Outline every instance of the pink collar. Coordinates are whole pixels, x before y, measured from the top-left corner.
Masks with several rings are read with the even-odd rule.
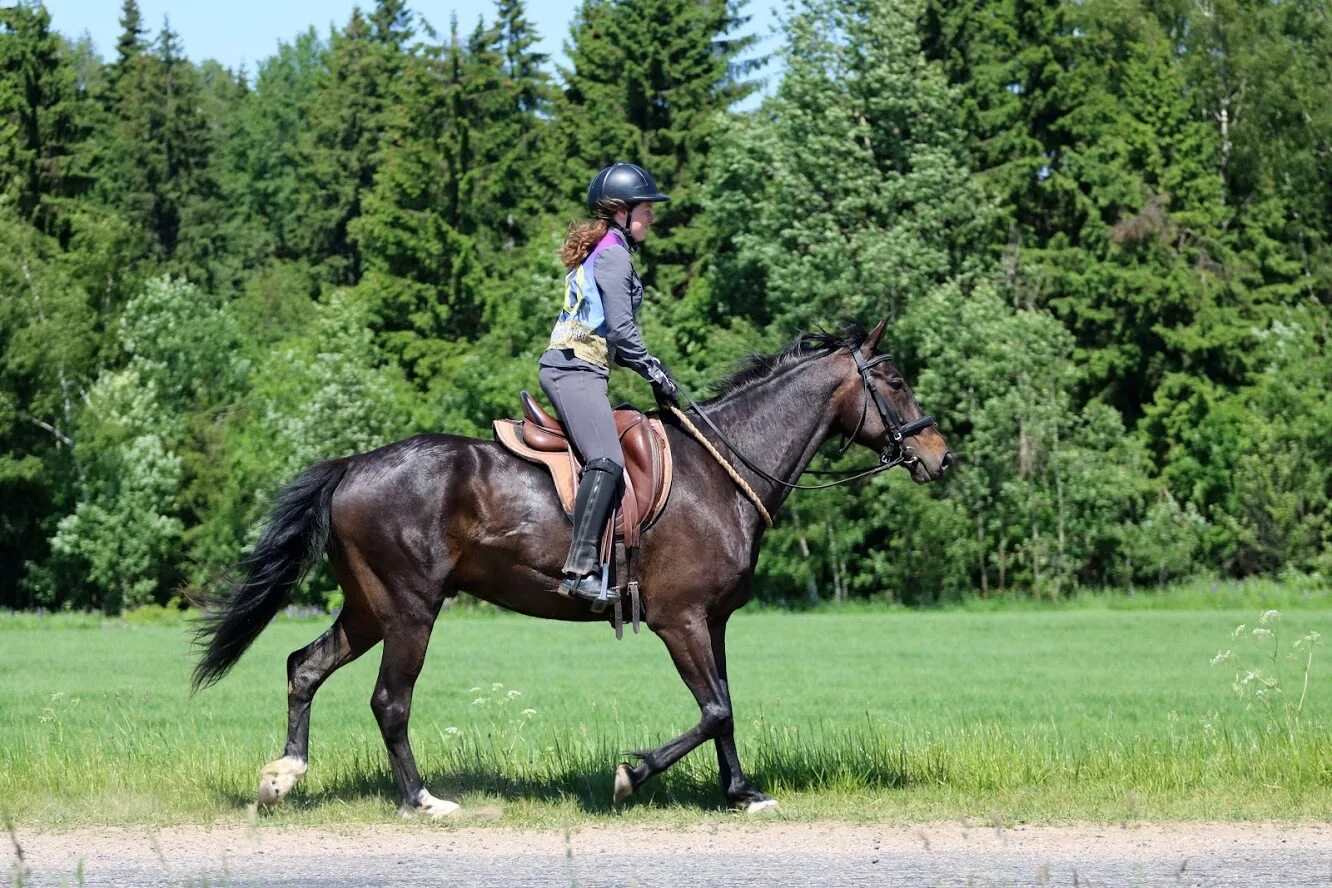
[[[628,246],[624,236],[618,229],[610,228],[595,246],[594,250],[599,250],[609,246],[615,245]]]

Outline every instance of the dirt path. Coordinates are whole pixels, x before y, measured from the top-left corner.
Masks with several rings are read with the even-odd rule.
[[[566,834],[563,830],[519,831],[500,828],[387,826],[344,830],[256,828],[113,829],[16,835],[23,857],[20,863],[10,842],[0,854],[0,875],[25,885],[72,884],[135,886],[216,884],[310,886],[350,885],[599,884],[677,885],[792,884],[849,885],[1317,885],[1332,886],[1332,824],[1202,823],[1001,827],[953,822],[898,826],[737,822],[682,829],[583,827]]]

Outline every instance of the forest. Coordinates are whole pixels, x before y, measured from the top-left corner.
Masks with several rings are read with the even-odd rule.
[[[638,260],[648,291],[639,320],[649,347],[699,395],[748,352],[774,352],[799,332],[890,319],[885,341],[959,457],[955,473],[927,487],[891,472],[852,487],[791,497],[766,538],[754,589],[761,600],[792,605],[863,598],[917,605],[975,597],[1056,598],[1099,587],[1151,591],[1185,577],[1325,577],[1332,573],[1332,352],[1332,13],[1322,0],[802,0],[786,10],[772,59],[763,58],[744,3],[733,0],[582,0],[558,64],[541,53],[523,0],[500,0],[480,22],[427,23],[402,0],[377,0],[328,33],[297,33],[251,71],[189,61],[177,34],[144,21],[134,0],[122,0],[119,39],[108,59],[36,1],[0,6],[0,608],[104,611],[185,603],[252,545],[275,493],[308,465],[426,431],[489,437],[491,419],[515,414],[558,313],[563,271],[555,255],[594,171],[617,159],[643,164],[671,196]],[[651,405],[649,386],[623,369],[612,376],[613,398]],[[815,468],[863,466],[873,455],[827,449]],[[338,605],[331,584],[315,580],[303,593],[308,604]]]

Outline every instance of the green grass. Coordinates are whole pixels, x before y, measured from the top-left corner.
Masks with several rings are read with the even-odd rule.
[[[1332,670],[1317,647],[1302,724],[1292,735],[1237,700],[1230,688],[1234,668],[1209,665],[1238,622],[1255,623],[1256,611],[1059,610],[741,614],[731,622],[731,679],[741,756],[757,785],[779,798],[786,818],[900,821],[957,817],[1035,821],[1154,819],[1327,818],[1332,815]],[[323,623],[276,621],[223,683],[191,699],[186,689],[191,660],[183,625],[134,625],[118,621],[0,617],[0,813],[29,828],[244,821],[261,765],[281,754],[285,733],[285,656],[323,630]],[[431,791],[461,801],[477,822],[531,827],[597,821],[687,823],[724,815],[710,744],[645,786],[626,809],[610,808],[612,770],[626,750],[659,744],[695,723],[698,712],[657,638],[647,633],[616,643],[607,626],[558,624],[484,612],[448,612],[440,619],[414,704],[412,740]],[[377,649],[329,679],[314,704],[310,774],[269,823],[316,825],[385,822],[395,814],[395,792],[368,702],[378,663]],[[1332,611],[1287,610],[1280,621],[1282,647],[1305,630],[1332,637]],[[1298,695],[1304,669],[1291,662],[1286,683]]]

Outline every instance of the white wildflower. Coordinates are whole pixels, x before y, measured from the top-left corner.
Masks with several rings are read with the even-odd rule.
[[[1270,639],[1274,634],[1268,629],[1260,627],[1257,627],[1252,630],[1252,634],[1254,638],[1263,639]]]
[[[455,726],[449,726],[444,729],[444,733],[451,736],[454,735],[458,735],[461,731]]]
[[[1220,665],[1232,659],[1233,655],[1229,649],[1224,651],[1218,651],[1216,655],[1211,660],[1211,665],[1215,666]]]
[[[478,686],[474,687],[468,689],[468,693],[473,695],[481,693],[482,688]]]
[[[535,715],[537,713],[536,709],[528,708],[523,710],[522,711],[522,715],[529,718]]]
[[[1280,617],[1280,612],[1276,610],[1267,610],[1260,616],[1260,625],[1266,625],[1270,622],[1276,622]]]
[[[507,698],[512,699],[521,696],[521,692],[514,689],[512,689],[507,692]]]
[[[1232,632],[1232,638],[1239,638],[1245,633],[1246,629],[1246,624],[1239,624]]]

